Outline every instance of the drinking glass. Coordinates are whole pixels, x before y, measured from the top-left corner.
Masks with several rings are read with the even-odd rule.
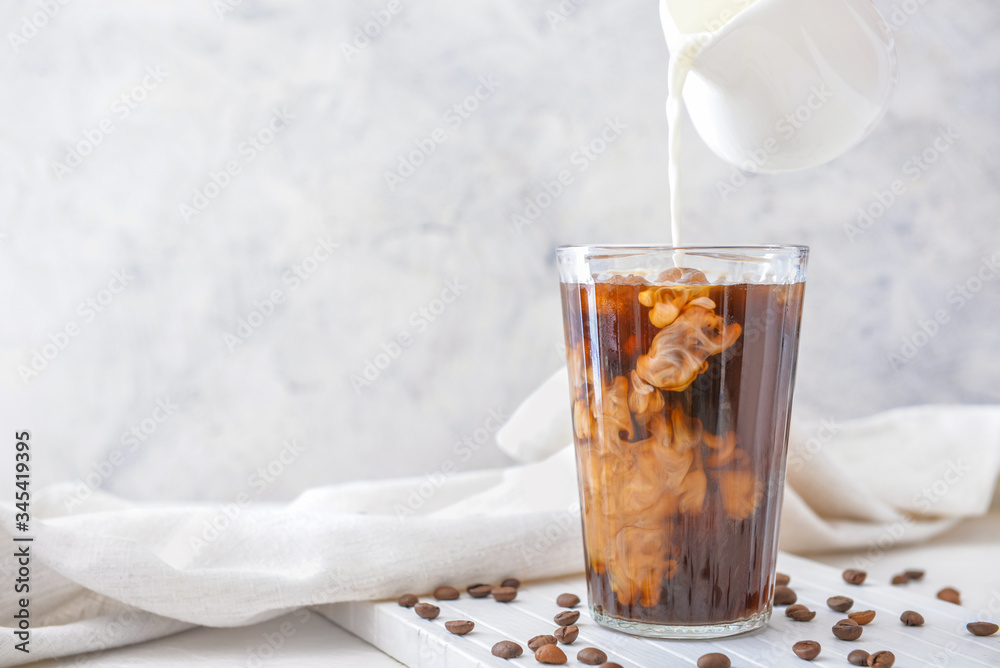
[[[764,626],[771,614],[780,510],[808,249],[800,246],[696,247],[645,246],[562,246],[556,250],[560,275],[585,547],[589,602],[594,619],[603,625],[638,635],[667,638],[730,636]]]

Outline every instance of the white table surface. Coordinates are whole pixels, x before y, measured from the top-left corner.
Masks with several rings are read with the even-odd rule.
[[[922,544],[888,550],[871,559],[867,551],[805,556],[817,561],[840,568],[857,568],[856,560],[862,559],[862,568],[868,572],[870,581],[888,582],[893,575],[912,568],[926,569],[927,573],[923,581],[905,585],[908,590],[925,594],[932,597],[941,589],[948,586],[956,588],[962,593],[962,606],[981,613],[983,618],[1000,623],[1000,558],[1000,512],[994,511],[988,516],[965,521],[953,529]]]
[[[245,667],[334,668],[400,668],[401,664],[318,614],[313,613],[304,622],[299,612],[249,627],[233,628],[198,628],[138,645],[111,650],[97,654],[31,663],[30,668],[41,668],[93,666],[103,668],[133,668],[137,666],[219,668]],[[270,653],[266,638],[280,636],[281,623],[292,623],[295,632],[286,636],[280,647]]]
[[[143,666],[248,666],[280,666],[342,668],[362,666],[376,668],[402,665],[395,660],[317,614],[303,621],[301,613],[293,613],[284,617],[250,627],[231,629],[200,628],[139,645],[111,650],[97,655],[31,663],[32,668],[95,666],[111,668]],[[953,586],[961,592],[964,606],[977,612],[982,619],[1000,620],[1000,574],[995,565],[1000,562],[1000,512],[965,522],[951,531],[922,545],[895,548],[876,555],[867,568],[871,581],[886,582],[894,574],[909,568],[921,568],[928,571],[923,582],[907,584],[908,590],[932,596],[944,586]],[[263,657],[260,648],[267,643],[264,635],[275,633],[283,622],[291,622],[296,630],[273,654]],[[816,560],[840,568],[855,567],[856,558],[871,559],[868,550],[810,557]]]

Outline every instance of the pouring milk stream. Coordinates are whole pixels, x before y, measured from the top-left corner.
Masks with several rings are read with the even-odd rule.
[[[885,113],[896,77],[896,60],[892,33],[870,0],[660,0],[661,21],[670,53],[667,111],[669,130],[669,184],[671,200],[671,229],[673,246],[681,245],[679,142],[684,106],[701,138],[722,159],[747,171],[774,173],[809,168],[834,159],[865,138]]]

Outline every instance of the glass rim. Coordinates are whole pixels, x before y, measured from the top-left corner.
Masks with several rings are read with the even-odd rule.
[[[734,277],[755,283],[778,284],[804,282],[804,273],[809,257],[809,247],[802,245],[763,245],[677,246],[648,244],[612,245],[561,245],[556,248],[555,259],[559,269],[560,281],[564,283],[587,282],[605,274],[648,272],[662,263],[661,269],[682,264],[691,268],[707,271],[718,262],[727,268],[710,270],[724,272],[718,279],[729,281]]]
[[[800,254],[809,252],[809,246],[794,244],[754,244],[732,245],[683,245],[677,246],[661,244],[560,244],[556,248],[557,253],[564,253],[586,251],[603,251],[609,254],[619,254],[633,252],[714,251],[776,252],[790,254]]]

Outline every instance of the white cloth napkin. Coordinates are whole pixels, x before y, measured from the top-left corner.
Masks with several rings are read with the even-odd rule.
[[[583,563],[575,469],[569,431],[568,387],[564,370],[545,383],[513,416],[497,438],[503,448],[525,464],[506,469],[421,478],[340,485],[309,490],[289,505],[138,505],[97,492],[68,513],[63,501],[71,486],[47,487],[34,499],[31,552],[31,653],[23,654],[5,640],[0,647],[0,666],[114,647],[167,635],[194,625],[231,626],[260,622],[299,607],[342,601],[392,597],[407,591],[423,594],[446,582],[457,586],[514,576],[529,580],[582,571]],[[797,425],[793,431],[782,530],[782,547],[799,552],[871,546],[881,549],[923,539],[989,507],[1000,469],[1000,407],[943,406],[901,409],[861,421]],[[15,508],[0,503],[0,543],[11,545]],[[13,596],[0,596],[0,620],[8,628],[19,605]],[[9,549],[0,558],[0,579],[8,583],[18,567]]]

